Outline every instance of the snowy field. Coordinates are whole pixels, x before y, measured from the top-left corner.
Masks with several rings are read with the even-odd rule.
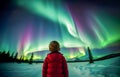
[[[90,64],[87,62],[82,62],[72,63],[68,63],[69,75],[69,77],[120,77],[120,57],[116,57],[118,58],[114,58],[106,60],[101,61],[97,61],[92,64]],[[12,63],[1,63],[0,66],[0,77],[41,77],[42,75],[42,63],[34,64],[28,64],[20,63],[22,64]]]

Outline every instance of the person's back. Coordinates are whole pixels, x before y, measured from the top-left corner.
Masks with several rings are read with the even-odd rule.
[[[68,77],[68,70],[66,61],[63,55],[59,52],[58,51],[60,50],[55,47],[53,45],[52,47],[56,49],[51,49],[51,47],[50,47],[52,42],[52,44],[55,43],[56,43],[56,41],[52,41],[51,43],[50,42],[49,50],[52,52],[48,54],[44,61],[42,73],[42,77]],[[59,46],[57,47],[59,48]]]

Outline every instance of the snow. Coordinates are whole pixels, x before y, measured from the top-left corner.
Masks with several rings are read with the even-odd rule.
[[[90,64],[87,62],[82,62],[72,63],[68,63],[69,75],[69,77],[120,77],[120,57],[116,57],[118,58],[114,58],[106,60],[101,61],[97,61],[92,64]],[[39,63],[35,64],[37,63],[29,64],[23,63],[19,64],[15,63],[1,63],[0,66],[0,77],[42,77],[42,63]]]

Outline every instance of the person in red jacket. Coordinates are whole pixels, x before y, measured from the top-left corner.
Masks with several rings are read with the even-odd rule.
[[[60,46],[58,42],[56,41],[51,41],[49,45],[49,50],[50,52],[45,59],[43,64],[42,73],[42,77],[68,77],[68,70],[67,63],[64,56],[59,52],[60,50]]]

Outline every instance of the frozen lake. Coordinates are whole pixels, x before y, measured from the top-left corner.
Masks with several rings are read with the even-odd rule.
[[[114,58],[106,60],[101,61],[97,61],[92,64],[90,64],[87,62],[82,62],[72,63],[68,63],[69,75],[69,77],[120,77],[120,57],[116,57],[118,58]],[[42,63],[34,64],[36,63],[29,65],[31,64],[20,63],[22,64],[12,63],[1,63],[0,66],[0,77],[41,77],[42,75],[41,76],[42,72]]]

